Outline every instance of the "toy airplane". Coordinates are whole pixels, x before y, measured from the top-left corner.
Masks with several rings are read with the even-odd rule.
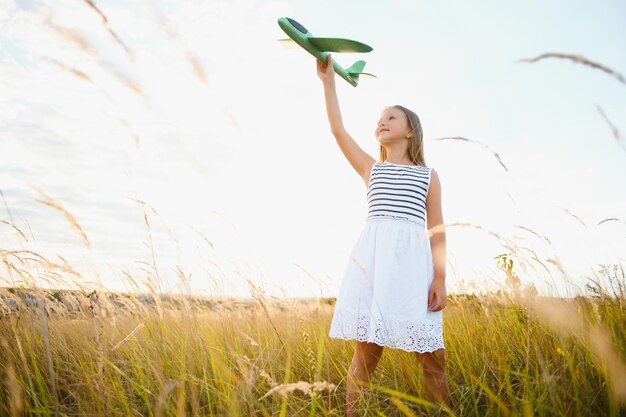
[[[281,39],[282,42],[295,42],[319,60],[325,65],[328,61],[328,52],[369,52],[374,49],[369,46],[360,42],[352,40],[339,38],[326,38],[314,37],[306,28],[296,21],[288,17],[278,18],[278,24],[291,39]],[[365,61],[359,60],[347,69],[342,68],[331,56],[331,60],[336,73],[355,87],[357,86],[360,74],[377,78],[372,74],[362,72],[365,65]]]

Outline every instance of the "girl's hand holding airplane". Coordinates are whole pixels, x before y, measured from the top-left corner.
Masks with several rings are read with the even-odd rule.
[[[334,82],[334,78],[335,72],[333,67],[332,62],[331,54],[329,52],[326,65],[322,63],[319,59],[316,59],[317,69],[317,73],[319,77],[322,81],[324,83]]]

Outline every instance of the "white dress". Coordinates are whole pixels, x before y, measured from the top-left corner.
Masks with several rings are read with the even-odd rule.
[[[429,238],[426,229],[426,198],[430,183],[432,168],[419,166],[375,162],[372,169],[367,190],[368,214],[364,227],[351,252],[337,298],[329,334],[331,338],[368,342],[412,352],[431,352],[444,347],[442,325],[442,310],[434,312],[427,309],[428,294],[434,275],[433,261]]]

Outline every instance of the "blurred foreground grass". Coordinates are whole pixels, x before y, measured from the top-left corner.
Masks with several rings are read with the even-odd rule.
[[[333,300],[286,300],[258,298],[246,303],[231,299],[209,301],[186,297],[152,298],[106,294],[54,291],[35,289],[1,289],[4,312],[0,321],[0,373],[4,387],[0,395],[0,415],[77,416],[312,416],[345,415],[345,377],[356,342],[330,339],[327,334],[332,315]],[[603,287],[589,286],[589,295],[565,300],[532,295],[516,296],[505,293],[482,295],[450,295],[444,318],[447,368],[454,409],[438,415],[481,416],[625,416],[626,390],[626,355],[624,270],[615,268],[611,280],[613,293],[609,295]],[[406,416],[435,414],[423,396],[419,366],[412,353],[386,348],[369,388],[361,398],[364,416]]]

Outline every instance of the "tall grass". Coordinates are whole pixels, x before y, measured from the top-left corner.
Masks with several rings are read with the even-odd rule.
[[[329,339],[327,333],[333,310],[333,300],[268,300],[259,295],[256,303],[243,303],[236,300],[202,300],[184,296],[145,303],[132,294],[95,294],[16,289],[2,291],[5,312],[0,321],[0,373],[5,388],[0,393],[0,415],[86,416],[284,416],[343,415],[346,371],[353,353],[354,342]],[[622,266],[611,270],[610,282],[621,291],[609,294],[595,285],[589,295],[567,300],[535,296],[514,296],[512,291],[479,295],[450,294],[444,325],[447,369],[454,408],[445,415],[472,416],[614,416],[623,415],[626,398],[625,276]],[[386,349],[368,389],[361,398],[364,415],[434,415],[434,407],[424,398],[419,366],[412,354],[399,350]]]

